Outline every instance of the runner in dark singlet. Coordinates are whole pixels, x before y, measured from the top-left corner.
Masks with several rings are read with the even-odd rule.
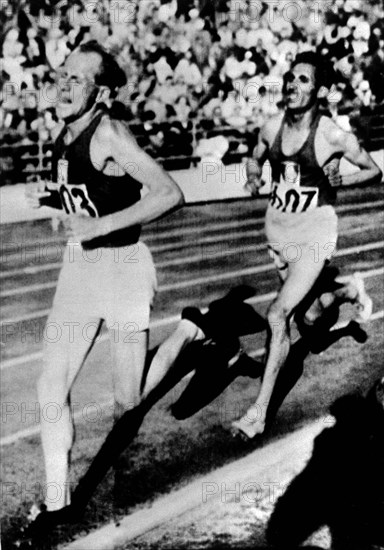
[[[261,130],[253,158],[248,164],[247,170],[248,178],[247,188],[255,194],[261,185],[262,166],[268,158],[271,164],[273,185],[266,216],[266,231],[269,248],[278,268],[283,283],[277,297],[269,308],[268,319],[270,331],[267,362],[261,387],[255,402],[241,419],[233,423],[233,431],[252,437],[264,431],[268,406],[278,374],[288,355],[290,348],[290,320],[297,307],[310,292],[327,262],[335,252],[337,237],[337,218],[334,207],[337,186],[381,181],[382,175],[379,168],[365,150],[361,148],[355,136],[345,132],[328,117],[319,112],[319,99],[327,97],[332,83],[329,79],[330,72],[321,58],[311,51],[297,55],[290,71],[285,77],[285,89],[286,107],[285,112],[270,119]],[[360,306],[360,319],[365,320],[369,316],[372,304],[364,289],[363,278],[354,275],[340,290],[322,297],[325,303],[317,300],[307,313],[308,322],[313,322],[321,312],[322,307],[329,305],[334,300],[351,301]],[[342,156],[361,170],[342,177],[339,172],[339,164]]]
[[[73,430],[69,401],[70,390],[98,334],[101,322],[105,320],[110,335],[116,418],[140,403],[143,372],[147,348],[150,309],[156,288],[156,274],[151,255],[145,244],[139,241],[141,225],[162,215],[182,203],[183,196],[178,186],[168,174],[138,146],[125,124],[110,117],[108,107],[118,88],[126,84],[126,77],[111,55],[95,42],[83,43],[69,56],[59,74],[60,100],[57,108],[58,116],[66,123],[55,144],[52,161],[53,184],[40,183],[27,186],[27,198],[31,206],[36,207],[46,204],[59,208],[66,217],[69,239],[52,309],[47,326],[54,325],[62,336],[54,343],[46,343],[43,369],[38,384],[38,394],[41,410],[50,402],[60,406],[60,414],[56,423],[41,415],[42,440],[46,471],[46,505],[49,510],[57,510],[69,503],[68,476],[69,458],[73,440]],[[147,193],[142,195],[145,186]]]

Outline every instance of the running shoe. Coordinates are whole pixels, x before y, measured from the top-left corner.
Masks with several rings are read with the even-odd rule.
[[[43,512],[47,512],[47,508],[45,504],[37,505],[39,504],[34,503],[31,507],[29,512],[27,516],[27,520],[31,523],[35,521],[38,516]]]
[[[249,408],[246,414],[238,420],[231,423],[231,432],[234,437],[240,437],[243,439],[252,439],[257,436],[261,437],[265,430],[265,423],[266,419],[261,417],[261,409],[257,406],[253,406]]]

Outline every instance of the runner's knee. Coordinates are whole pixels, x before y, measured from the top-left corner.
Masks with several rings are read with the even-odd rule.
[[[53,356],[49,354],[45,359],[43,365],[43,369],[39,377],[37,384],[37,388],[39,400],[42,401],[50,400],[65,403],[67,398],[69,390],[68,385],[68,374],[69,364],[65,357],[58,355]]]
[[[139,405],[141,401],[141,395],[142,373],[131,369],[130,371],[125,373],[125,377],[121,372],[115,373],[114,388],[115,413],[115,417],[118,418],[126,412]]]
[[[176,330],[176,334],[179,340],[183,340],[187,342],[192,341],[195,339],[199,332],[199,327],[193,322],[187,319],[181,319],[178,326]]]
[[[66,377],[62,377],[52,376],[53,375],[45,370],[40,376],[37,383],[37,390],[38,396],[40,403],[44,403],[51,402],[56,403],[61,407],[67,400],[69,390],[66,383]]]
[[[119,392],[115,396],[114,413],[114,417],[116,421],[123,416],[127,411],[131,410],[139,405],[141,401],[141,397],[139,391],[135,396],[131,391],[129,395],[123,395],[123,392]]]
[[[270,307],[268,311],[267,318],[271,330],[275,335],[276,331],[278,333],[285,334],[288,330],[288,324],[289,312],[287,308],[275,301]]]
[[[319,299],[322,306],[325,309],[333,305],[335,302],[339,297],[336,293],[328,292],[326,292],[321,295]]]
[[[321,316],[323,312],[323,308],[321,302],[314,304],[304,313],[303,319],[304,323],[310,326],[312,326]]]

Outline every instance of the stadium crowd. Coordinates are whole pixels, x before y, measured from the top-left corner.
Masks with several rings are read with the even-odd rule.
[[[315,2],[279,0],[200,0],[148,0],[140,2],[125,0],[61,0],[57,2],[21,0],[2,0],[2,12],[0,134],[6,143],[50,142],[54,138],[58,123],[54,106],[61,92],[54,73],[73,49],[85,40],[97,40],[116,55],[128,78],[128,83],[121,91],[113,107],[119,117],[129,121],[142,146],[157,156],[164,157],[205,153],[206,139],[197,147],[199,139],[232,134],[246,137],[241,144],[235,140],[231,147],[245,154],[256,131],[266,118],[278,110],[282,99],[283,76],[294,56],[300,51],[317,50],[332,60],[337,74],[337,84],[329,98],[330,109],[334,114],[367,108],[384,101],[384,10],[379,0],[334,0]],[[213,145],[223,154],[228,148],[228,143],[219,140]]]

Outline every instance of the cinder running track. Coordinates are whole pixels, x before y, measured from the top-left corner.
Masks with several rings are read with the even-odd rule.
[[[9,224],[0,226],[3,248],[1,282],[2,312],[2,455],[6,490],[3,496],[3,536],[5,542],[12,539],[24,513],[35,497],[30,488],[33,483],[43,484],[43,472],[38,432],[38,411],[35,385],[39,370],[46,317],[50,309],[62,258],[65,251],[63,233],[53,233],[48,220],[36,220],[20,224]],[[263,314],[277,287],[277,278],[267,255],[263,233],[263,215],[267,201],[262,199],[236,201],[190,206],[146,228],[142,239],[149,245],[157,264],[160,289],[153,313],[151,339],[155,345],[172,329],[183,307],[194,304],[203,307],[235,285],[245,283],[255,287],[258,295],[250,302]],[[319,357],[310,358],[304,376],[288,399],[268,440],[289,432],[316,417],[326,414],[328,405],[337,396],[357,387],[366,389],[381,372],[383,342],[382,329],[383,296],[384,192],[381,186],[341,192],[338,210],[340,222],[337,264],[345,274],[358,270],[364,274],[367,287],[374,301],[374,319],[369,326],[370,340],[361,346],[346,338]],[[129,497],[122,507],[112,510],[115,517],[123,517],[127,512],[147,505],[148,500],[184,484],[194,476],[199,476],[249,453],[255,447],[241,448],[231,441],[228,431],[230,421],[246,408],[256,392],[255,381],[243,376],[211,405],[191,419],[180,423],[171,418],[167,409],[179,390],[164,400],[149,416],[127,459]],[[74,484],[85,470],[111,425],[111,386],[108,367],[109,353],[106,338],[102,335],[77,382],[72,398],[78,427],[78,434],[74,452]],[[111,482],[109,478],[91,504],[89,515],[79,526],[59,532],[50,543],[52,548],[108,521],[111,515]],[[246,338],[242,344],[249,353],[263,349],[263,338]],[[353,312],[347,307],[343,314],[346,320]],[[163,547],[173,548],[171,539]]]

